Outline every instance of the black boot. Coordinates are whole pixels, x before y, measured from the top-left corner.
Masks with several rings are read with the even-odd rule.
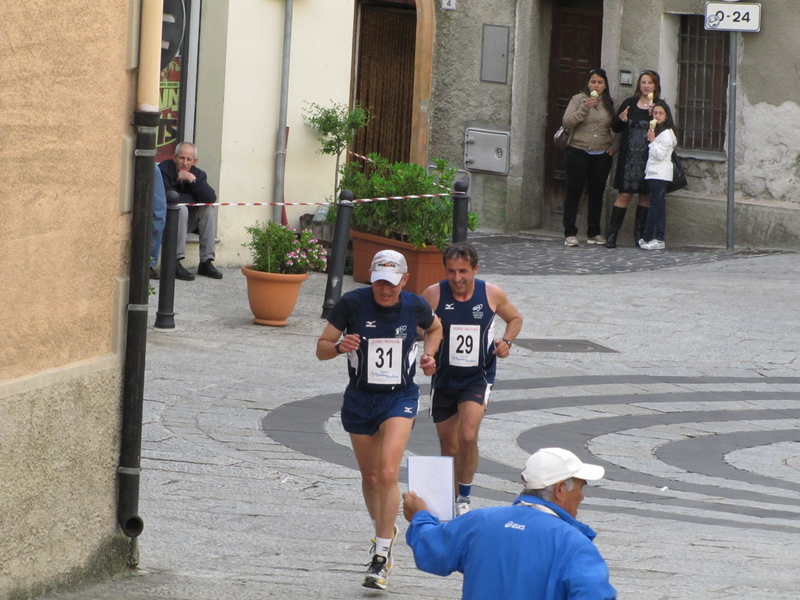
[[[619,207],[615,205],[612,208],[609,226],[607,236],[606,248],[615,248],[619,229],[621,228],[628,207]]]
[[[639,247],[639,241],[643,236],[649,211],[649,207],[644,207],[637,204],[636,210],[634,228],[634,240],[637,247]]]

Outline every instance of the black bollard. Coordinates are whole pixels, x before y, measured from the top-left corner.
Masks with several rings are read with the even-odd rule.
[[[340,199],[334,231],[334,237],[328,263],[327,271],[328,275],[325,296],[321,318],[327,318],[336,302],[340,299],[349,237],[350,220],[352,215],[354,194],[349,190],[343,190],[340,195]]]
[[[175,281],[177,262],[176,256],[178,223],[180,208],[176,205],[180,200],[180,194],[173,190],[166,193],[168,205],[165,226],[162,236],[161,259],[161,268],[158,305],[154,327],[161,329],[175,329],[174,312],[174,303]]]
[[[452,243],[461,243],[467,241],[468,217],[470,198],[467,193],[468,189],[468,183],[464,181],[457,181],[454,186],[456,192],[453,196],[453,222]]]

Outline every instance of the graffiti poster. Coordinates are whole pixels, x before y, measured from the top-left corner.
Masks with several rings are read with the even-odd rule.
[[[180,109],[180,92],[182,84],[182,60],[180,56],[176,56],[170,64],[161,72],[159,109],[161,114],[156,143],[157,152],[156,163],[174,157],[175,146],[181,141],[179,137]]]

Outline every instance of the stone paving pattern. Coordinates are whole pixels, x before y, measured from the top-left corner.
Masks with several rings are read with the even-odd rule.
[[[502,286],[526,318],[521,338],[536,340],[589,340],[614,352],[544,352],[516,345],[510,357],[500,363],[498,380],[482,427],[475,507],[505,504],[519,492],[519,473],[528,454],[541,446],[562,445],[606,467],[608,477],[587,489],[579,517],[599,532],[596,543],[608,562],[621,599],[651,600],[798,599],[800,580],[800,369],[797,358],[800,333],[800,262],[797,254],[760,254],[702,250],[647,252],[632,248],[564,247],[562,241],[477,236],[484,278]],[[320,317],[326,279],[323,274],[311,274],[288,326],[279,330],[252,325],[243,278],[237,269],[223,269],[223,281],[176,282],[176,330],[149,332],[140,511],[146,527],[139,541],[140,569],[133,575],[46,596],[68,600],[172,600],[367,598],[460,599],[460,575],[441,578],[417,572],[407,545],[399,543],[387,593],[360,587],[372,535],[349,442],[337,418],[346,378],[344,360],[316,361],[315,342],[325,323]],[[434,428],[422,410],[408,449],[413,454],[438,454]]]

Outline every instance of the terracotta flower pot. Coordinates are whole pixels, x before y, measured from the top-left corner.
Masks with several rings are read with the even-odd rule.
[[[409,279],[404,289],[413,293],[421,294],[427,287],[445,278],[445,272],[442,260],[442,252],[435,246],[428,246],[423,250],[415,250],[413,244],[351,230],[350,234],[353,244],[354,267],[353,274],[355,281],[363,283],[370,283],[369,269],[374,256],[379,250],[390,249],[402,253],[408,263]]]
[[[253,322],[257,324],[280,327],[287,325],[287,320],[295,307],[300,291],[301,284],[308,278],[308,274],[283,274],[269,273],[253,270],[251,266],[242,266],[241,270],[247,280],[247,288],[250,307],[255,317]]]

